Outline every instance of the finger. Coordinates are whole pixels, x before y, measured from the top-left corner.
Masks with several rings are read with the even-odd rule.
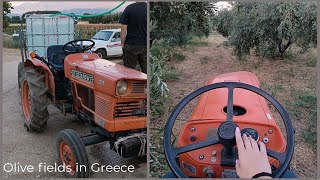
[[[242,138],[244,143],[245,149],[252,149],[251,143],[247,135],[245,134],[243,134]]]
[[[236,137],[236,142],[238,150],[239,151],[243,150],[244,149],[245,149],[241,135],[241,133],[239,127],[236,127],[235,135]]]
[[[236,166],[235,164],[237,174],[239,175],[240,169],[240,164],[238,159],[236,159]]]
[[[250,136],[249,139],[251,143],[252,148],[255,150],[259,150],[257,142]]]
[[[268,153],[266,151],[266,147],[264,143],[260,141],[259,140],[260,152],[262,152],[264,154]]]

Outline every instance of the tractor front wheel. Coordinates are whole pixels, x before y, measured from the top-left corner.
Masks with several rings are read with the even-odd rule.
[[[45,86],[44,79],[44,75],[41,68],[26,67],[24,70],[24,74],[21,78],[21,104],[25,119],[24,123],[28,130],[36,131],[40,132],[45,128],[47,124],[47,120],[49,119],[49,114],[47,108],[50,102],[47,95],[48,88]]]
[[[70,129],[65,129],[61,131],[60,131],[57,136],[56,146],[57,152],[57,157],[59,164],[61,164],[65,166],[66,170],[65,169],[65,174],[67,177],[76,178],[88,178],[90,169],[89,165],[88,158],[85,147],[79,136],[74,130]]]

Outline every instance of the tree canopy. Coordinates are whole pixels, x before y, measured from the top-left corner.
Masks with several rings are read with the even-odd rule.
[[[10,23],[21,23],[21,19],[20,16],[12,16],[10,20]]]
[[[180,46],[187,45],[194,36],[202,37],[203,36],[208,36],[212,28],[211,18],[214,14],[215,8],[214,4],[207,2],[151,2],[150,7],[151,26],[150,39],[158,41],[152,45],[150,59],[150,87],[151,101],[154,105],[150,107],[152,116],[155,117],[159,116],[164,112],[162,107],[168,96],[169,90],[166,84],[163,80],[163,73],[165,72],[164,65],[166,61],[168,61],[175,51],[175,46]]]
[[[151,22],[154,27],[150,33],[151,39],[162,39],[170,44],[177,45],[183,45],[189,40],[191,35],[202,36],[208,36],[211,29],[210,18],[213,12],[213,5],[208,2],[157,2],[155,3],[151,3],[150,8],[151,18]]]
[[[224,36],[229,38],[229,43],[233,48],[235,55],[241,58],[250,53],[250,49],[254,49],[257,54],[266,57],[282,57],[290,45],[294,43],[297,46],[305,49],[316,46],[317,42],[316,15],[317,8],[315,2],[270,2],[266,3],[244,2],[238,2],[234,4],[232,8],[223,10],[218,13],[216,27],[218,32]]]
[[[11,12],[11,9],[13,9],[12,4],[9,2],[3,2],[3,29],[5,29],[9,26],[9,22],[10,18],[6,15]]]

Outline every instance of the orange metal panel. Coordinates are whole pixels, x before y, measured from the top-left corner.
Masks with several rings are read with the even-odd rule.
[[[95,102],[95,108],[93,111],[87,107],[85,107],[80,97],[77,98],[83,108],[94,114],[94,121],[100,126],[110,132],[115,132],[119,131],[132,130],[146,128],[146,116],[142,117],[131,115],[133,111],[129,110],[123,111],[124,115],[129,115],[126,117],[115,117],[115,108],[117,102],[127,102],[136,101],[138,102],[146,100],[146,91],[141,92],[139,90],[139,85],[134,89],[140,92],[137,93],[131,93],[133,88],[133,83],[147,84],[147,75],[141,72],[131,69],[125,67],[107,60],[101,59],[97,54],[91,53],[79,53],[77,54],[71,54],[66,57],[64,62],[65,72],[65,76],[71,80],[75,84],[80,84],[90,89],[93,89]],[[128,88],[127,93],[121,96],[116,95],[116,83],[121,80],[128,80]],[[72,71],[82,72],[93,77],[92,82],[72,75]],[[123,108],[119,109],[122,113]]]

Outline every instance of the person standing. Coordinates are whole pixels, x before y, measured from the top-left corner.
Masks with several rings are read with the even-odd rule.
[[[142,72],[147,74],[147,2],[136,2],[126,7],[120,19],[121,27],[121,41],[123,52],[123,56],[124,66],[130,68],[135,69],[137,64],[139,64]]]

